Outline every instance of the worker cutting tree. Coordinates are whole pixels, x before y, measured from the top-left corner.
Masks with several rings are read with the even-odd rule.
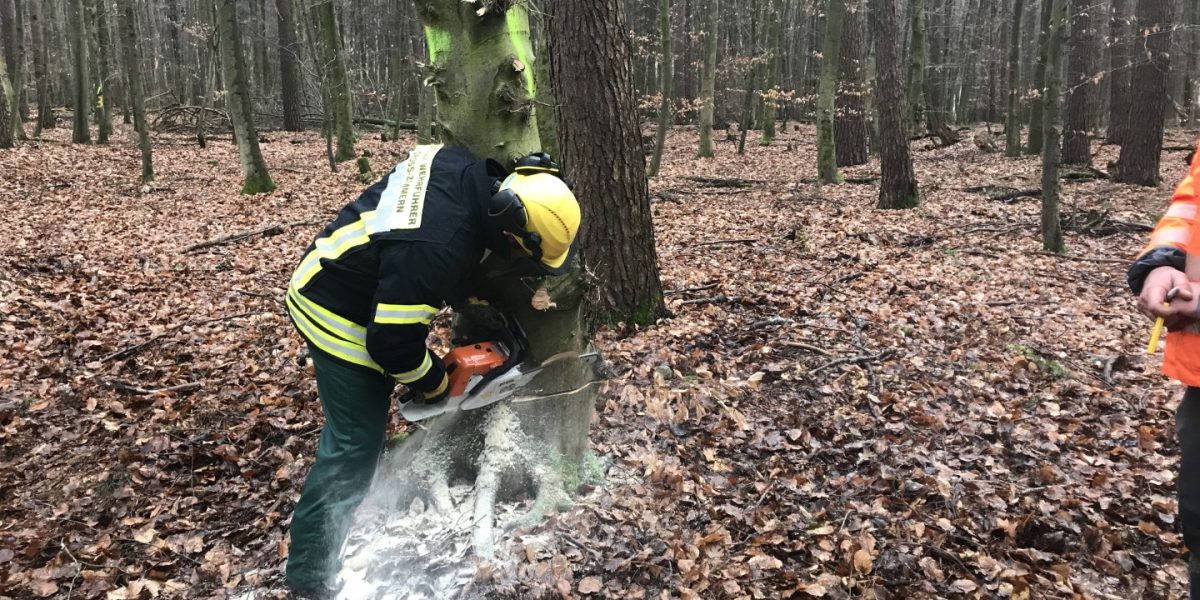
[[[340,211],[336,219],[311,243],[290,280],[286,300],[290,317],[307,344],[315,368],[318,391],[326,422],[319,439],[315,462],[307,478],[291,524],[287,585],[301,596],[326,597],[334,591],[329,580],[338,569],[338,555],[354,511],[366,494],[383,447],[391,397],[397,381],[410,389],[400,408],[407,418],[421,419],[460,407],[463,402],[483,404],[505,398],[485,381],[472,381],[474,388],[465,390],[467,369],[453,360],[450,367],[426,345],[430,322],[443,306],[464,307],[476,302],[474,289],[485,256],[512,277],[556,275],[565,272],[574,255],[581,210],[570,188],[558,175],[558,166],[543,153],[519,159],[512,174],[494,160],[478,159],[465,149],[419,145],[408,159]],[[493,348],[474,344],[471,351],[488,352]]]
[[[1189,173],[1173,194],[1170,207],[1155,227],[1149,243],[1129,269],[1128,282],[1134,293],[1139,294],[1138,303],[1140,310],[1157,322],[1149,352],[1154,352],[1159,331],[1164,325],[1170,331],[1163,361],[1163,373],[1187,386],[1176,413],[1176,427],[1181,454],[1178,490],[1180,521],[1185,543],[1189,552],[1189,583],[1193,599],[1200,590],[1200,231],[1196,218],[1200,200],[1200,151],[1192,156]]]

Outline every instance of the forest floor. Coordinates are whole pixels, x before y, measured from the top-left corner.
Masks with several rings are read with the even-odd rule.
[[[980,153],[967,140],[949,149],[913,144],[924,203],[914,211],[875,210],[876,183],[819,187],[799,181],[815,174],[814,130],[804,125],[763,148],[752,134],[744,158],[722,141],[717,159],[694,160],[695,133],[672,134],[661,177],[652,182],[660,265],[672,316],[649,328],[602,331],[598,340],[614,375],[601,394],[593,446],[610,465],[608,485],[591,490],[573,509],[546,522],[523,562],[492,580],[495,596],[732,598],[1180,598],[1185,574],[1173,488],[1178,460],[1172,415],[1180,390],[1158,374],[1159,357],[1144,355],[1151,324],[1135,312],[1123,273],[1153,224],[1186,169],[1183,151],[1164,152],[1162,189],[1144,189],[1097,180],[1063,184],[1068,255],[1041,254],[1038,200],[998,201],[964,187],[1038,188],[1039,160]],[[351,167],[330,175],[316,134],[267,133],[263,150],[280,189],[266,196],[240,197],[237,153],[227,139],[201,149],[184,137],[155,137],[156,186],[146,193],[137,182],[138,154],[122,128],[112,146],[75,146],[62,128],[0,156],[0,218],[5,234],[0,267],[0,597],[214,598],[280,583],[290,516],[322,424],[314,383],[280,301],[287,276],[317,230],[364,187]],[[361,142],[380,173],[402,158],[415,142],[383,143],[373,134]],[[193,243],[277,225],[270,233],[189,253]],[[717,187],[696,177],[747,179],[746,187]],[[878,175],[876,162],[843,171],[848,178]],[[1101,169],[1118,149],[1096,144]],[[1191,136],[1173,130],[1168,145],[1189,145]]]

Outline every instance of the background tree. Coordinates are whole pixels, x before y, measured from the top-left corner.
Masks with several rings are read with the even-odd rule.
[[[275,0],[277,15],[278,49],[280,69],[280,94],[283,128],[288,131],[300,131],[303,127],[302,119],[301,74],[300,65],[301,49],[296,37],[292,6],[292,0]]]
[[[915,208],[919,201],[917,183],[914,176],[908,141],[908,114],[901,73],[900,46],[900,13],[897,6],[897,0],[872,0],[871,12],[873,24],[873,36],[876,41],[876,61],[878,88],[876,95],[876,106],[880,121],[881,153],[880,159],[882,176],[877,207],[887,209]]]
[[[341,38],[338,16],[332,0],[322,0],[313,7],[313,17],[317,23],[320,51],[322,80],[326,88],[326,95],[330,104],[329,111],[332,117],[332,126],[336,136],[336,149],[333,158],[338,162],[355,159],[352,100],[345,55]]]
[[[655,144],[647,175],[653,177],[657,176],[661,162],[661,158],[666,142],[666,135],[673,121],[672,98],[673,76],[673,47],[670,16],[671,12],[671,0],[659,0],[659,13],[661,49],[661,77],[659,91],[661,95],[656,133]]]
[[[866,105],[867,89],[864,76],[866,69],[866,47],[864,40],[863,0],[846,3],[846,13],[843,18],[842,46],[839,58],[839,79],[836,97],[834,125],[836,161],[838,167],[865,164],[868,159],[868,131],[866,115],[867,111]]]
[[[820,84],[818,94],[817,128],[818,178],[821,183],[839,183],[840,179],[837,168],[834,132],[835,97],[837,89],[838,58],[841,46],[842,24],[845,13],[845,0],[827,0],[826,13],[825,41],[823,47]]]
[[[245,57],[243,52],[237,15],[236,0],[217,0],[217,24],[219,39],[218,43],[226,92],[228,110],[233,126],[243,174],[243,185],[241,193],[249,195],[274,191],[275,185],[268,172],[260,149],[258,135],[254,125],[250,93],[246,77]]]
[[[747,61],[745,81],[745,88],[743,92],[741,113],[739,125],[739,136],[737,150],[738,155],[744,154],[747,134],[752,124],[754,101],[756,94],[756,83],[758,79],[758,69],[753,57],[758,56],[757,37],[757,30],[759,18],[759,0],[754,0],[750,9],[750,30],[749,43],[751,50],[751,60]]]
[[[1092,72],[1092,56],[1095,51],[1090,13],[1091,0],[1070,0],[1069,9],[1071,17],[1066,99],[1066,104],[1063,121],[1062,161],[1067,164],[1091,164],[1089,122],[1090,110],[1089,101],[1094,87],[1091,82]]]
[[[708,13],[708,25],[705,32],[701,34],[704,38],[704,59],[701,83],[701,103],[699,134],[699,157],[714,157],[712,138],[716,96],[715,90],[718,40],[720,33],[720,0],[709,0]]]
[[[1042,155],[1042,187],[1041,230],[1044,250],[1052,252],[1065,252],[1059,212],[1059,172],[1061,133],[1060,125],[1063,85],[1063,42],[1067,20],[1067,0],[1046,0],[1052,5],[1050,26],[1047,32],[1047,45],[1046,82],[1043,112],[1045,139]]]
[[[10,83],[4,61],[0,61],[0,149],[8,149],[13,147],[15,142],[13,124],[14,120],[12,114],[17,111],[14,98],[15,93]]]
[[[580,239],[585,265],[597,280],[597,301],[590,309],[593,323],[649,324],[666,312],[658,270],[650,200],[643,157],[625,15],[621,0],[559,0],[552,5],[553,40],[570,40],[569,48],[552,53],[555,93],[559,103],[559,132],[563,163],[585,215]]]
[[[768,0],[766,9],[768,13],[768,19],[766,24],[768,33],[768,54],[765,58],[766,63],[763,67],[765,77],[763,86],[764,94],[761,145],[769,145],[774,139],[776,135],[776,120],[777,106],[781,96],[778,89],[779,84],[782,46],[782,0]]]
[[[1127,126],[1113,181],[1155,187],[1159,180],[1159,170],[1166,108],[1169,102],[1167,84],[1170,65],[1169,55],[1173,9],[1171,0],[1138,0],[1136,16],[1139,38],[1144,40],[1144,54],[1133,69],[1131,84],[1132,94],[1131,105],[1138,108],[1129,112]]]
[[[921,127],[925,104],[925,85],[927,65],[927,50],[926,3],[931,0],[912,0],[910,4],[911,40],[907,77],[907,96],[909,129],[914,135],[921,131]]]
[[[73,123],[72,142],[77,143],[90,143],[91,139],[88,121],[91,105],[88,59],[88,48],[85,24],[86,17],[83,0],[69,0],[70,5],[71,35],[74,58],[73,63]]]
[[[26,47],[24,42],[25,0],[4,0],[0,0],[0,4],[5,12],[0,18],[5,22],[5,41],[4,45],[5,59],[8,64],[11,84],[14,91],[14,96],[11,113],[13,134],[17,140],[27,139],[24,128],[24,116],[28,114],[25,90],[25,75]]]
[[[29,6],[30,10],[30,28],[33,54],[34,74],[36,90],[37,113],[33,137],[40,137],[42,130],[55,127],[53,108],[51,101],[47,67],[48,46],[43,42],[43,32],[46,26],[40,2],[31,2]]]
[[[1037,51],[1033,83],[1034,92],[1030,102],[1030,129],[1026,154],[1038,155],[1042,152],[1045,133],[1044,129],[1045,121],[1043,117],[1045,97],[1047,93],[1046,86],[1046,76],[1048,56],[1049,35],[1052,15],[1052,0],[1042,0],[1038,34]]]
[[[120,24],[123,61],[132,108],[134,126],[138,135],[141,158],[142,172],[141,181],[145,185],[156,179],[152,161],[152,153],[148,123],[146,118],[145,95],[142,73],[142,64],[140,48],[141,38],[132,0],[119,0],[121,13]]]
[[[108,3],[104,0],[91,0],[94,25],[96,32],[97,47],[96,58],[97,74],[98,80],[95,86],[95,112],[97,123],[97,142],[103,144],[108,143],[112,127],[110,108],[110,96],[109,92],[110,72],[109,54],[111,45],[110,40],[108,12]]]
[[[1010,24],[1011,29],[1009,42],[1008,71],[1009,91],[1005,125],[1006,137],[1006,156],[1015,157],[1021,155],[1021,130],[1022,122],[1020,110],[1020,99],[1021,95],[1020,78],[1021,19],[1024,6],[1024,0],[1014,0],[1013,15]]]
[[[1110,90],[1108,126],[1106,136],[1109,141],[1119,144],[1123,144],[1128,128],[1131,74],[1130,64],[1130,43],[1132,31],[1130,24],[1130,0],[1112,0],[1110,14],[1110,31],[1109,35],[1110,55],[1109,72]]]

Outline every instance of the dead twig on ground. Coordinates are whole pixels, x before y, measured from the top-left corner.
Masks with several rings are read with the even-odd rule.
[[[676,289],[664,291],[664,295],[669,295],[692,292],[701,291],[712,289],[718,286],[721,282],[715,282],[713,283],[696,287]]]
[[[141,395],[156,395],[162,393],[190,391],[203,387],[204,381],[192,382],[178,385],[155,389],[148,389],[139,387],[134,385],[119,381],[111,381],[110,384],[114,389],[124,392]]]
[[[691,305],[717,303],[727,303],[740,301],[743,297],[739,296],[727,296],[723,294],[719,294],[714,296],[710,297],[687,300],[680,302],[680,305]]]
[[[1124,259],[1096,258],[1095,257],[1075,256],[1045,251],[1030,251],[1025,254],[1047,256],[1064,260],[1070,260],[1111,264],[1118,264],[1127,265],[1131,261]]]
[[[101,363],[116,359],[133,355],[141,351],[179,329],[185,326],[192,325],[204,325],[213,323],[263,313],[257,312],[246,312],[214,318],[197,322],[190,319],[167,328],[166,330],[136,345],[105,355],[99,359]]]
[[[227,244],[260,235],[264,237],[281,234],[284,229],[296,227],[316,225],[322,221],[314,220],[306,220],[304,221],[297,221],[289,223],[272,225],[268,227],[252,231],[234,234],[198,243],[184,249],[180,252],[185,254],[208,248]]]
[[[866,354],[840,358],[830,361],[811,370],[808,374],[812,375],[826,369],[845,364],[858,364],[877,361],[890,357],[896,351],[889,349],[873,354]]]
[[[757,243],[759,240],[755,238],[747,238],[743,239],[735,239],[719,240],[694,244],[693,246],[697,247],[724,244],[738,243],[749,244]]]

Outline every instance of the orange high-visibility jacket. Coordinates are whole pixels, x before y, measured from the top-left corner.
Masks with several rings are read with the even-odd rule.
[[[1145,277],[1155,268],[1162,266],[1171,266],[1185,271],[1186,254],[1200,252],[1200,231],[1196,217],[1200,199],[1200,149],[1194,155],[1187,175],[1174,192],[1168,210],[1156,225],[1149,242],[1129,269],[1129,283],[1135,293],[1140,293]],[[1162,373],[1189,386],[1200,387],[1200,331],[1190,327],[1186,330],[1168,332]],[[1190,274],[1194,282],[1199,274]]]

